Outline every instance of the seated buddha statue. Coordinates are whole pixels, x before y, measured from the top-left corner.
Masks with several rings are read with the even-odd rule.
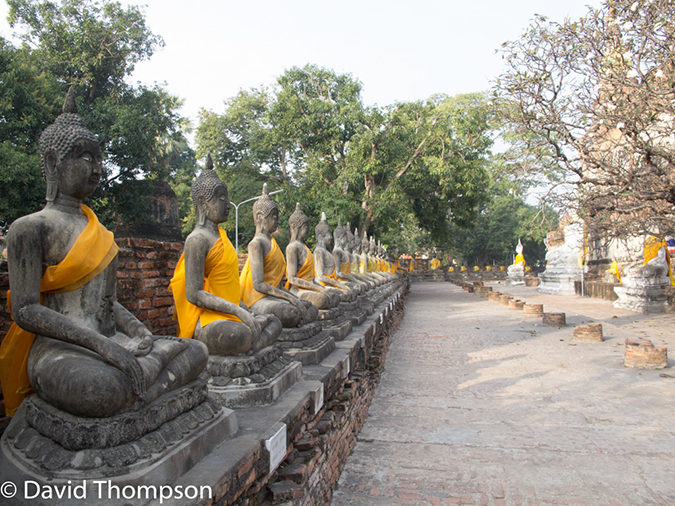
[[[360,269],[361,260],[360,253],[360,240],[358,236],[358,229],[355,229],[355,232],[351,232],[350,224],[348,223],[346,228],[347,236],[347,241],[345,245],[345,252],[350,256],[350,275],[360,282],[365,283],[368,289],[371,289],[375,287],[374,281],[363,274]]]
[[[295,212],[289,217],[290,241],[286,249],[287,266],[286,274],[287,278],[286,289],[302,300],[311,302],[319,309],[327,309],[339,305],[340,301],[339,294],[332,292],[324,286],[316,282],[315,258],[311,251],[304,243],[309,231],[309,219],[302,211],[297,202]]]
[[[286,271],[286,261],[282,252],[272,235],[278,229],[279,219],[278,205],[269,197],[266,183],[264,184],[261,197],[253,203],[253,216],[256,227],[255,236],[248,246],[248,257],[240,275],[241,301],[256,314],[273,314],[280,320],[284,328],[294,327],[315,321],[318,315],[318,308],[308,300],[303,300],[286,289],[281,283]]]
[[[385,278],[377,272],[377,263],[373,255],[376,246],[373,237],[369,238],[365,230],[361,241],[362,243],[361,253],[365,266],[366,272],[376,280],[376,284],[380,285],[385,282]]]
[[[336,278],[340,281],[345,284],[357,293],[361,293],[367,289],[366,283],[358,280],[351,271],[352,260],[349,253],[344,250],[348,247],[348,232],[338,219],[338,224],[333,233],[335,244],[332,253],[336,266]]]
[[[45,209],[16,220],[10,228],[7,239],[13,323],[0,348],[0,375],[7,414],[14,414],[26,395],[34,391],[40,398],[58,409],[79,417],[102,418],[142,408],[164,394],[183,386],[198,378],[208,359],[207,347],[198,341],[153,335],[138,319],[117,302],[116,292],[118,248],[111,233],[99,223],[96,215],[81,202],[94,191],[101,177],[102,159],[98,140],[77,113],[73,89],[68,92],[62,114],[42,134],[39,141],[39,150],[47,187]]]
[[[323,286],[331,287],[337,294],[341,301],[346,302],[352,301],[356,295],[348,286],[339,281],[336,274],[337,270],[337,265],[333,256],[327,248],[329,247],[332,239],[332,232],[326,220],[325,213],[322,213],[322,218],[315,228],[316,242],[317,244],[314,253],[316,272],[316,281]]]
[[[273,315],[255,315],[241,304],[238,262],[238,257],[226,233],[217,225],[227,221],[231,207],[226,184],[218,177],[209,154],[204,171],[194,181],[191,192],[196,218],[195,228],[186,239],[184,251],[176,267],[171,287],[174,297],[180,337],[197,339],[206,345],[211,355],[230,355],[252,354],[276,341],[282,329],[282,323]]]

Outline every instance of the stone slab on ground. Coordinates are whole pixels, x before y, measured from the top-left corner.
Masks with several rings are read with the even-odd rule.
[[[492,285],[496,289],[532,304],[544,304],[548,312],[566,312],[568,328],[543,327],[541,319],[531,319],[450,284],[418,283],[411,286],[405,317],[398,331],[393,335],[384,370],[367,419],[332,500],[332,505],[467,504],[498,506],[570,504],[597,505],[675,504],[675,435],[672,424],[675,402],[675,379],[659,376],[663,372],[675,377],[670,371],[640,371],[623,367],[624,340],[628,337],[645,337],[660,345],[675,346],[672,315],[641,315],[612,307],[610,302],[597,299],[543,294],[533,288]],[[594,344],[573,342],[573,326],[602,323],[606,341]]]

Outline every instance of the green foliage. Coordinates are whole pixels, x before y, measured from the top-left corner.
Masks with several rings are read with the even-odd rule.
[[[60,88],[48,73],[39,71],[33,64],[30,53],[25,49],[16,49],[0,37],[0,178],[3,188],[3,196],[0,200],[0,230],[6,227],[18,217],[39,210],[44,200],[45,184],[41,175],[37,141],[42,130],[52,122],[59,109],[54,104],[60,92]]]
[[[469,229],[451,226],[449,232],[452,238],[452,253],[463,260],[466,265],[490,265],[494,262],[501,265],[510,265],[513,261],[514,252],[519,239],[523,243],[525,259],[530,266],[544,261],[546,250],[543,242],[547,232],[557,227],[557,218],[555,212],[549,208],[542,209],[525,203],[519,192],[519,188],[511,182],[495,182],[490,192],[491,198],[487,204],[481,207],[474,225]]]
[[[23,30],[20,34],[21,39],[31,47],[41,64],[62,82],[83,85],[85,89],[84,97],[88,104],[97,98],[110,96],[118,87],[125,87],[124,78],[134,70],[135,63],[150,58],[156,47],[164,45],[162,38],[153,34],[145,24],[144,17],[138,6],[130,6],[124,9],[120,3],[106,0],[99,2],[88,0],[61,0],[60,4],[51,1],[29,0],[6,0],[10,9],[8,19],[13,28],[20,26]]]
[[[59,113],[68,84],[74,86],[78,95],[78,110],[91,130],[99,137],[104,158],[104,169],[100,185],[87,202],[99,215],[99,219],[107,226],[114,227],[118,221],[130,222],[146,214],[149,204],[145,197],[152,185],[134,184],[137,179],[165,179],[181,191],[186,180],[194,175],[195,157],[184,136],[190,126],[177,112],[182,102],[160,87],[130,86],[124,80],[133,69],[136,62],[149,58],[163,40],[147,28],[141,11],[135,6],[124,8],[117,1],[63,0],[59,3],[35,0],[9,0],[11,26],[22,31],[18,34],[26,44],[19,50],[2,41],[0,61],[0,96],[5,123],[0,123],[0,141],[5,143],[1,153],[0,178],[13,198],[0,205],[0,219],[9,223],[17,217],[39,209],[44,200],[44,184],[38,176],[40,164],[37,155],[37,141],[41,132]],[[190,206],[181,205],[182,217],[186,217]],[[20,196],[24,202],[20,206],[15,200]]]
[[[333,227],[339,219],[393,243],[405,227],[419,229],[433,241],[447,241],[448,222],[467,227],[475,217],[477,207],[486,200],[487,175],[486,168],[489,157],[491,121],[490,105],[481,94],[455,97],[435,96],[425,102],[401,103],[385,108],[365,108],[361,100],[361,83],[348,74],[341,74],[313,65],[287,70],[278,80],[275,90],[257,89],[243,91],[228,101],[223,115],[203,110],[197,131],[198,155],[212,152],[221,173],[230,186],[231,199],[236,203],[259,194],[263,181],[268,181],[272,190],[280,182],[284,192],[277,197],[283,214],[291,214],[298,200],[314,226],[323,211]],[[243,207],[240,213],[240,244],[253,236],[253,224]]]

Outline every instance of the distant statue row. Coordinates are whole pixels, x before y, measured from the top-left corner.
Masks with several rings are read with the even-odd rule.
[[[231,208],[226,187],[209,164],[193,184],[192,193],[197,220],[171,282],[181,337],[155,336],[139,320],[116,301],[117,246],[112,235],[81,201],[93,192],[101,178],[102,158],[98,140],[77,113],[74,95],[69,91],[62,114],[43,133],[38,144],[47,185],[46,208],[17,220],[11,225],[7,238],[12,315],[15,322],[0,346],[0,377],[7,414],[13,416],[26,396],[34,392],[49,405],[78,417],[103,418],[140,409],[168,393],[198,381],[210,355],[250,355],[275,342],[283,328],[314,322],[320,309],[330,308],[394,277],[392,264],[384,260],[385,250],[364,236],[361,241],[340,225],[335,232],[336,248],[329,254],[331,231],[325,219],[316,227],[318,245],[313,255],[303,243],[308,233],[308,220],[298,206],[290,221],[292,239],[287,250],[288,264],[271,234],[278,228],[280,212],[265,190],[253,207],[257,234],[248,246],[249,256],[240,277],[238,269],[238,256],[219,224],[227,220]],[[280,285],[285,273],[288,281]]]
[[[219,179],[208,156],[206,167],[195,181],[191,190],[198,224],[186,240],[184,253],[177,266],[171,283],[181,337],[193,337],[203,342],[211,354],[222,355],[252,354],[274,342],[283,328],[295,327],[316,321],[319,310],[336,307],[342,302],[354,301],[357,295],[396,277],[394,265],[385,260],[386,250],[364,235],[362,240],[339,224],[335,231],[336,244],[332,253],[328,251],[333,233],[324,216],[315,229],[317,246],[313,254],[304,242],[309,232],[309,220],[298,204],[289,221],[291,239],[284,255],[272,235],[279,227],[279,211],[264,185],[262,195],[253,205],[253,215],[256,228],[255,236],[248,246],[248,258],[239,276],[237,255],[225,232],[217,225],[227,221],[231,207],[226,184]]]

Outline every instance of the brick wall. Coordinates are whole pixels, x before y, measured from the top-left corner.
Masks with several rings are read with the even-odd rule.
[[[246,506],[269,502],[289,506],[307,506],[329,503],[347,459],[354,447],[365,419],[381,374],[393,331],[398,327],[404,315],[406,295],[398,300],[382,325],[377,325],[372,336],[372,344],[367,354],[360,355],[347,379],[341,379],[339,385],[327,388],[324,407],[315,415],[310,415],[307,409],[300,413],[288,428],[290,442],[286,458],[272,475],[268,477],[260,455],[251,455],[248,463],[243,463],[241,468],[247,471],[234,483],[229,483],[229,489],[221,496],[215,498],[214,504],[221,506],[227,505]]]
[[[176,322],[173,318],[174,308],[173,298],[169,288],[169,283],[182,251],[183,242],[165,242],[134,238],[118,238],[119,253],[117,298],[120,303],[130,311],[156,335],[176,335]]]

